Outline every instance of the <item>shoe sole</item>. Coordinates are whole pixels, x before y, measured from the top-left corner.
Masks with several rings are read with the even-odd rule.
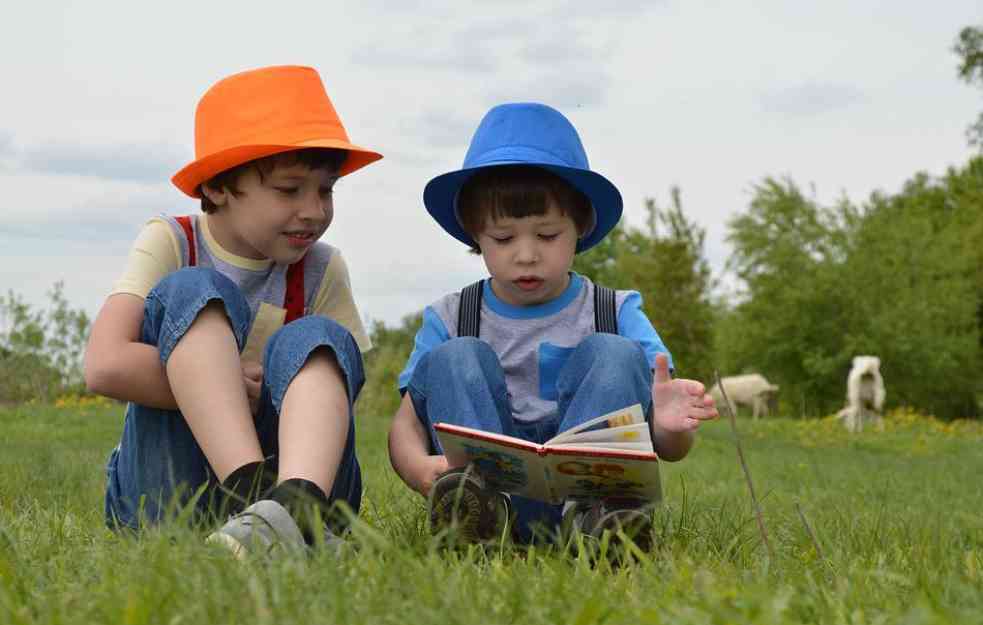
[[[240,542],[227,534],[219,532],[214,532],[205,539],[205,544],[218,545],[230,551],[237,560],[245,560],[249,554],[249,550]]]
[[[462,472],[458,479],[446,479],[437,483],[432,494],[430,509],[431,531],[435,534],[446,528],[451,528],[459,539],[472,543],[486,542],[495,539],[507,522],[508,516],[507,506],[497,493],[491,493],[482,488],[475,478]],[[492,514],[495,518],[494,522],[489,518]]]
[[[610,531],[613,537],[620,531],[638,547],[642,552],[649,552],[653,545],[651,533],[653,528],[651,520],[648,515],[641,511],[635,510],[615,510],[598,519],[598,523],[591,533],[597,540],[602,538],[604,531]]]

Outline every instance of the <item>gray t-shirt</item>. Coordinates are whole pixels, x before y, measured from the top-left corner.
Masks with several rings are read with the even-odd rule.
[[[518,420],[532,422],[554,414],[557,407],[556,379],[568,357],[584,338],[594,333],[594,284],[584,277],[572,272],[570,283],[566,290],[554,300],[535,306],[511,306],[496,297],[487,279],[483,285],[480,331],[479,338],[489,344],[497,355],[504,371],[514,417]],[[405,390],[420,359],[437,345],[456,337],[460,297],[460,292],[448,294],[424,310],[423,326],[417,334],[413,351],[399,379],[399,390]],[[635,291],[616,291],[618,334],[636,341],[643,347],[652,367],[657,353],[668,351],[641,308],[641,295]]]

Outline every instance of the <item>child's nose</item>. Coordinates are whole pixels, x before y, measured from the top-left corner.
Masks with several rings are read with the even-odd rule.
[[[303,203],[301,216],[303,219],[316,220],[320,220],[326,218],[329,213],[329,202],[331,202],[330,196],[325,197],[318,192],[314,192],[307,197]]]
[[[539,255],[538,248],[534,242],[530,241],[520,241],[517,250],[517,254],[516,261],[522,263],[532,263],[537,261]]]

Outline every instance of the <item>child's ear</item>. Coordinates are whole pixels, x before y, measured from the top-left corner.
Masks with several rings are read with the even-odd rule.
[[[207,197],[209,201],[217,207],[222,207],[227,203],[229,191],[223,187],[221,190],[215,188],[210,186],[206,183],[203,183],[200,188],[203,196]]]

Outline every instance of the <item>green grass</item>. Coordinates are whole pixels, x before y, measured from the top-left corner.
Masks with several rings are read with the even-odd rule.
[[[75,404],[67,407],[31,406],[0,409],[0,623],[464,623],[983,623],[983,425],[948,426],[902,413],[889,420],[885,431],[849,436],[829,420],[740,422],[741,435],[775,555],[769,559],[761,541],[728,423],[721,421],[703,428],[697,447],[683,463],[663,464],[664,505],[656,517],[660,546],[648,559],[624,566],[593,565],[586,559],[551,547],[441,550],[426,536],[423,499],[407,492],[388,467],[385,443],[386,419],[367,416],[358,418],[359,454],[367,481],[362,518],[354,539],[358,551],[338,558],[321,552],[309,557],[240,563],[202,544],[200,535],[179,527],[166,527],[138,538],[117,536],[104,529],[102,516],[103,463],[121,428],[121,408]],[[821,557],[797,513],[798,503],[819,540]]]

